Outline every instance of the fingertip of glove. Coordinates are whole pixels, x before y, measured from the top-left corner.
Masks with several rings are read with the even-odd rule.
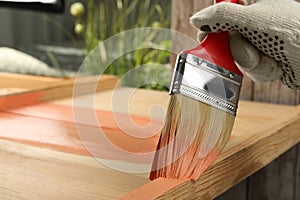
[[[239,19],[242,14],[241,9],[246,6],[244,6],[237,4],[226,2],[222,2],[215,5],[213,5],[199,11],[190,17],[190,24],[194,27],[201,30],[202,31],[210,32],[214,31],[210,28],[212,27],[218,22],[222,22],[232,24],[238,24],[240,23]]]
[[[191,18],[190,16],[190,24],[196,28],[202,27],[201,26],[201,20],[197,14],[198,13],[194,14]]]
[[[203,22],[204,22],[199,15],[196,14],[194,15],[190,18],[190,24],[196,28],[202,31],[207,32],[211,32],[211,29],[209,25],[205,24],[203,26]]]

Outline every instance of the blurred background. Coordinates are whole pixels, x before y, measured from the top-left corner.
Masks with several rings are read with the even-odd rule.
[[[19,8],[7,7],[0,4],[0,46],[10,47],[21,51],[33,56],[46,63],[51,67],[66,70],[77,71],[86,55],[100,43],[110,37],[123,31],[141,27],[151,27],[170,28],[171,16],[171,1],[147,0],[87,0],[83,1],[69,0],[64,0],[64,9],[62,13],[55,13]],[[152,48],[145,50],[138,50],[120,58],[105,72],[109,74],[121,75],[137,65],[152,63],[168,64],[170,53]],[[163,90],[163,87],[155,85],[148,86],[144,88],[158,89]],[[98,74],[97,69],[89,69],[88,74]],[[170,46],[171,41],[163,41],[162,45],[166,47]],[[156,69],[154,73],[161,74],[164,69]]]

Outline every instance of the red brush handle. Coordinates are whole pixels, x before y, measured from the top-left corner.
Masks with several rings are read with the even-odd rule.
[[[195,48],[190,50],[184,51],[184,53],[188,53],[208,61],[218,66],[226,69],[231,71],[232,72],[242,76],[242,72],[240,71],[236,65],[232,56],[231,53],[229,45],[229,33],[227,32],[221,32],[217,33],[209,33],[208,35],[205,39],[200,45]],[[239,3],[238,2],[238,0],[215,0],[216,3],[223,2]]]

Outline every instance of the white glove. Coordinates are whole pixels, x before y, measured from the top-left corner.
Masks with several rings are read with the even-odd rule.
[[[239,67],[251,78],[255,81],[265,82],[281,79],[284,84],[293,89],[300,89],[300,3],[293,0],[243,0],[243,5],[223,2],[209,7],[200,11],[191,17],[191,24],[199,30],[198,37],[201,41],[208,32],[235,31],[230,38],[230,45],[232,54]]]

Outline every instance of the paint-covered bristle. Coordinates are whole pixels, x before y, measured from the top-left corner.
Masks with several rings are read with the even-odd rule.
[[[195,180],[212,164],[224,147],[229,139],[234,122],[235,117],[232,115],[219,109],[214,107],[179,94],[173,94],[171,98],[167,114],[165,125],[162,131],[157,150],[153,163],[150,178],[152,180],[159,177],[174,178],[190,178]]]
[[[236,65],[231,54],[229,44],[229,33],[225,32],[211,33],[196,47],[192,49],[184,51],[177,56],[177,61],[175,65],[169,92],[172,95],[167,114],[165,125],[162,131],[153,163],[150,179],[155,179],[159,177],[174,178],[188,178],[196,180],[215,160],[226,144],[230,136],[234,121],[238,105],[239,96],[242,80],[242,74]]]

